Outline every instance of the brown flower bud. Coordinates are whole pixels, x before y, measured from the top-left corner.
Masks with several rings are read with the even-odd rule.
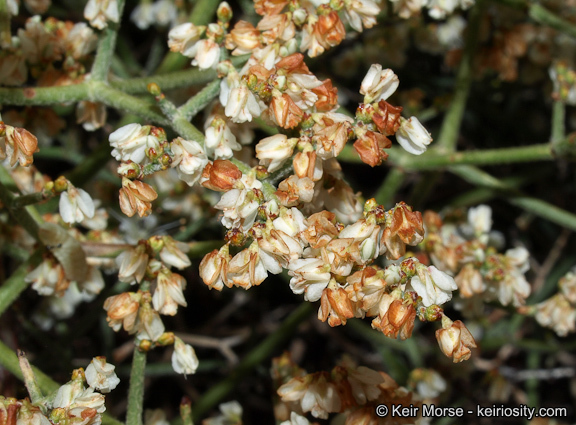
[[[380,132],[386,136],[394,135],[400,126],[400,118],[403,107],[395,107],[384,100],[381,100],[374,112],[372,119]]]
[[[146,216],[151,213],[151,202],[156,199],[158,195],[151,186],[138,180],[132,181],[125,177],[122,178],[122,187],[119,193],[119,199],[120,207],[123,213],[130,217],[134,215],[137,211],[140,217]]]
[[[477,346],[473,337],[461,320],[453,322],[444,315],[442,321],[443,328],[436,331],[436,338],[443,353],[448,357],[453,357],[454,364],[469,359],[471,355],[471,351],[470,348],[476,348]]]
[[[399,299],[395,299],[389,306],[387,311],[386,311],[372,321],[372,327],[381,331],[388,337],[397,338],[400,333],[400,339],[404,340],[410,337],[412,333],[414,325],[414,321],[416,316],[416,311],[412,304],[407,304]]]
[[[318,319],[324,322],[328,319],[328,324],[332,327],[346,324],[347,319],[354,317],[354,314],[352,304],[347,295],[346,291],[342,288],[325,288],[322,293],[321,300],[321,305],[318,311]]]
[[[202,175],[202,186],[213,190],[222,192],[227,191],[233,188],[237,180],[242,177],[242,173],[238,167],[228,160],[216,160],[212,163],[208,163],[204,169]]]
[[[364,133],[359,135],[358,139],[353,145],[363,162],[373,167],[382,163],[382,161],[387,159],[388,155],[384,150],[391,147],[391,141],[385,136],[379,133],[367,131]]]

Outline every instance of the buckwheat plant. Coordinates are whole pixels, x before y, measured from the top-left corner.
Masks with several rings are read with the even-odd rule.
[[[275,423],[284,425],[401,423],[381,413],[402,403],[421,412],[400,422],[428,424],[420,408],[426,404],[466,408],[498,402],[542,407],[569,405],[567,378],[574,377],[574,343],[567,338],[576,330],[576,281],[572,232],[576,227],[574,177],[576,83],[576,5],[575,1],[473,0],[259,0],[238,2],[123,0],[0,0],[0,245],[3,262],[0,271],[0,425],[163,425],[172,422],[213,424]],[[553,393],[544,379],[556,380],[564,395]],[[118,387],[107,410],[103,396]],[[73,369],[72,380],[61,386],[52,379],[62,380]],[[474,383],[475,392],[463,389],[460,382]],[[575,413],[556,408],[558,419]],[[24,381],[26,393],[12,376]]]

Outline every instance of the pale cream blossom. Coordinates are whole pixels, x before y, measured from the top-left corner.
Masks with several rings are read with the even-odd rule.
[[[197,141],[190,141],[177,137],[171,144],[171,149],[174,155],[171,167],[176,168],[178,172],[179,177],[190,186],[194,185],[200,178],[203,170],[209,161],[203,147]]]
[[[244,189],[232,189],[222,194],[219,202],[213,207],[223,211],[222,224],[229,229],[241,226],[244,232],[252,227],[258,211],[259,203],[255,196],[253,191]]]
[[[187,303],[183,293],[186,286],[186,281],[181,275],[171,272],[167,269],[163,268],[158,275],[156,288],[152,298],[152,302],[155,310],[156,310],[161,314],[173,316],[176,315],[178,306],[179,305],[186,307]]]
[[[69,224],[78,223],[87,218],[89,219],[94,217],[95,211],[94,202],[88,193],[81,188],[77,188],[68,182],[67,190],[61,193],[59,203],[59,211],[63,221]]]
[[[110,144],[113,148],[112,153],[116,160],[121,161],[126,161],[130,160],[137,163],[142,163],[146,157],[148,149],[158,149],[159,145],[159,140],[154,136],[150,134],[151,126],[143,126],[137,123],[133,123],[124,126],[111,133],[109,137]]]
[[[230,128],[223,119],[219,117],[215,117],[206,127],[205,134],[205,145],[207,153],[209,156],[215,159],[230,159],[233,155],[233,151],[237,151],[241,150],[241,146],[232,132]]]
[[[220,415],[207,419],[202,422],[202,425],[238,425],[242,424],[242,414],[243,410],[241,405],[236,401],[232,401],[228,402],[219,404]]]
[[[428,145],[432,142],[432,138],[430,134],[426,129],[419,121],[416,117],[412,117],[407,120],[401,117],[400,120],[400,126],[396,133],[395,132],[396,139],[403,149],[412,154],[419,155],[425,152]]]
[[[285,135],[281,134],[277,134],[260,140],[255,148],[256,152],[256,156],[260,161],[260,165],[266,166],[269,172],[273,172],[279,169],[292,154],[298,140],[297,138],[289,138]]]
[[[108,393],[116,388],[120,381],[115,372],[114,373],[115,366],[107,362],[105,357],[100,356],[92,359],[91,363],[88,366],[85,371],[85,375],[87,383],[89,386],[103,393]]]
[[[362,32],[363,28],[372,28],[376,23],[376,18],[380,11],[380,6],[378,6],[379,0],[351,0],[344,2],[344,14],[353,29],[359,32]]]
[[[108,26],[108,21],[118,23],[119,21],[119,13],[117,0],[88,0],[84,10],[84,18],[89,21],[90,25],[101,30]]]
[[[324,260],[320,258],[304,258],[292,261],[289,265],[289,270],[288,274],[292,277],[290,281],[290,287],[294,293],[299,294],[304,293],[305,300],[312,302],[319,300],[323,291],[327,286],[331,278],[331,268],[330,264],[325,264]]]
[[[427,267],[420,264],[417,268],[417,275],[410,280],[410,284],[422,299],[423,305],[427,307],[434,305],[441,305],[452,299],[452,292],[458,288],[453,278],[445,273],[432,266]]]
[[[360,93],[364,95],[364,103],[369,103],[378,102],[381,100],[385,100],[393,94],[399,85],[399,80],[396,74],[390,69],[383,70],[381,65],[377,64],[373,64],[364,78],[361,84]]]
[[[198,359],[194,350],[190,345],[186,344],[177,336],[174,343],[174,351],[171,358],[172,366],[175,372],[186,375],[195,373],[198,367],[199,363]]]
[[[204,26],[197,26],[191,23],[184,23],[171,29],[169,33],[168,45],[171,51],[175,52],[179,52],[185,56],[191,57],[195,55],[196,49],[196,44],[207,28]]]

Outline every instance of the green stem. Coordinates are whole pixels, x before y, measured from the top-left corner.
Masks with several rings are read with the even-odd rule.
[[[298,325],[308,318],[314,310],[313,305],[307,302],[303,302],[297,309],[293,311],[274,333],[269,336],[245,356],[238,365],[227,378],[212,386],[199,400],[194,407],[193,412],[193,416],[196,421],[222,400],[229,393],[234,389],[238,382],[254,368],[270,357],[275,350],[297,329]]]
[[[20,370],[21,370],[23,379],[32,403],[39,403],[44,397],[36,381],[35,375],[33,370],[24,352],[18,349],[18,357]]]
[[[108,22],[108,26],[100,33],[95,59],[91,69],[91,79],[94,81],[107,81],[108,77],[108,73],[111,65],[116,45],[116,41],[124,7],[125,0],[117,0],[119,20],[119,23]]]
[[[66,86],[29,88],[0,88],[0,104],[5,105],[17,105],[22,106],[26,105],[35,106],[49,105],[72,102],[76,102],[81,100],[85,100],[89,98],[88,91],[88,81],[83,83]]]
[[[558,147],[565,139],[565,105],[564,101],[560,100],[555,100],[553,106],[552,115],[551,132],[551,136],[550,141],[553,149]]]
[[[6,47],[11,45],[11,17],[10,13],[8,9],[7,0],[0,0],[0,46]]]
[[[392,149],[390,153],[390,158],[391,162],[398,166],[411,171],[430,170],[453,165],[491,165],[538,161],[550,160],[554,159],[551,148],[549,144],[539,144],[519,147],[482,150],[463,151],[445,154],[439,154],[433,150],[417,157],[407,153],[398,149]]]
[[[218,94],[220,90],[220,79],[215,79],[206,86],[199,92],[187,101],[186,103],[179,107],[179,111],[182,116],[189,121],[207,106]]]
[[[55,195],[51,192],[35,192],[33,193],[12,198],[14,199],[10,207],[15,209],[22,208],[29,205],[33,205],[44,201],[53,197]]]
[[[182,421],[182,425],[194,425],[193,417],[192,416],[191,404],[190,399],[186,398],[181,402],[180,407],[180,416]]]
[[[9,208],[9,211],[12,217],[32,236],[36,239],[38,239],[38,230],[39,226],[42,222],[42,219],[33,206],[28,206],[24,208]],[[7,170],[2,166],[0,166],[0,201],[6,206],[11,206],[17,197],[6,187],[13,185],[13,181]]]
[[[192,242],[188,243],[189,249],[187,253],[188,256],[193,259],[201,258],[208,253],[216,249],[220,249],[224,243],[222,240],[216,240],[212,241],[206,241]]]
[[[433,170],[442,167],[457,165],[475,165],[479,166],[488,165],[509,164],[513,163],[539,161],[548,161],[555,160],[549,143],[517,147],[481,150],[464,151],[449,153],[440,153],[434,150],[430,150],[419,156],[415,156],[406,152],[400,148],[392,148],[387,151],[389,154],[389,163],[406,171],[410,171]],[[359,163],[362,162],[352,147],[347,144],[338,158],[343,161]],[[566,143],[569,141],[563,140],[562,143]]]
[[[405,179],[405,173],[402,169],[398,168],[392,168],[378,189],[374,197],[379,204],[384,206],[388,208],[392,206],[394,199],[395,194],[403,183]]]
[[[437,147],[445,151],[451,151],[455,150],[466,103],[469,95],[472,76],[473,60],[477,49],[478,35],[484,7],[484,0],[478,0],[470,12],[464,50],[456,79],[456,86],[454,96],[450,107],[443,121],[437,143]]]
[[[506,200],[510,203],[557,224],[576,231],[576,215],[566,211],[542,200],[526,196],[515,190],[510,186],[506,184],[485,172],[477,168],[464,165],[449,167],[449,171],[459,176],[470,183],[506,192]]]
[[[0,287],[0,317],[19,296],[27,287],[28,283],[24,279],[31,269],[37,266],[42,261],[42,250],[38,249],[29,257],[27,261],[20,265],[4,283]]]
[[[0,363],[3,367],[20,380],[23,381],[24,378],[21,371],[17,355],[7,346],[0,340]],[[47,394],[54,392],[59,388],[59,384],[54,381],[47,375],[32,365],[32,370],[36,378],[36,381],[41,391]]]
[[[555,29],[573,37],[576,37],[576,25],[562,18],[551,12],[538,3],[533,3],[529,8],[528,12],[530,17],[535,21],[543,25],[545,25]]]
[[[160,114],[156,106],[147,104],[140,99],[136,97],[128,95],[117,89],[113,88],[102,82],[96,81],[90,81],[90,100],[95,101],[99,101],[111,107],[137,115],[151,122],[161,125],[170,126],[170,121]]]
[[[200,70],[195,68],[181,71],[177,71],[167,74],[145,77],[111,81],[110,86],[121,90],[125,93],[132,94],[138,94],[147,93],[147,88],[150,83],[156,83],[165,90],[169,90],[191,86],[205,84],[215,79],[218,76],[214,70]]]
[[[146,362],[146,352],[141,352],[137,346],[135,346],[131,372],[130,377],[130,381],[128,397],[128,403],[126,421],[126,425],[142,425],[143,400],[144,396],[144,381]]]

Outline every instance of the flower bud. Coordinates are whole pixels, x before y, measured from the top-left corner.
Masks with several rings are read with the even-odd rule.
[[[238,167],[228,160],[216,160],[212,163],[208,163],[205,167],[202,174],[202,186],[206,187],[212,190],[224,192],[234,188],[235,183],[242,177],[242,173],[238,168]]]

